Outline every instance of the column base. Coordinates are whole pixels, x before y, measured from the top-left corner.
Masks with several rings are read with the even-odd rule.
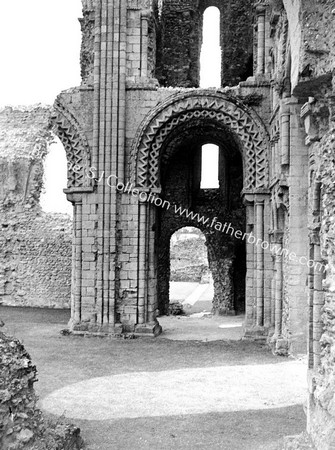
[[[234,310],[233,310],[225,309],[227,310],[213,311],[213,315],[218,317],[223,316],[236,316],[237,314],[238,313]]]
[[[274,354],[281,356],[288,356],[289,352],[289,344],[288,340],[279,335],[273,335],[268,337],[268,338],[267,342],[271,349]]]
[[[122,324],[108,324],[100,325],[95,323],[89,322],[81,322],[75,324],[70,321],[68,325],[70,334],[80,335],[84,335],[86,334],[100,336],[118,335],[123,333],[123,328]]]
[[[155,337],[162,333],[162,328],[157,321],[151,323],[141,324],[121,324],[123,323],[101,325],[94,323],[90,322],[86,322],[74,323],[70,320],[67,330],[62,330],[63,334],[87,335],[98,336],[125,336],[129,335],[140,336],[147,336]]]
[[[157,321],[153,323],[141,324],[135,325],[134,335],[138,336],[148,336],[155,337],[161,334],[162,330],[162,328],[158,321]]]
[[[254,327],[250,327],[246,328],[244,334],[243,339],[248,340],[259,340],[266,341],[266,340],[268,336],[268,329],[264,327],[258,326],[252,326]]]
[[[283,439],[282,444],[279,448],[283,450],[309,450],[307,449],[315,450],[315,446],[314,446],[310,437],[306,432],[301,433],[303,434],[292,436],[288,436]]]

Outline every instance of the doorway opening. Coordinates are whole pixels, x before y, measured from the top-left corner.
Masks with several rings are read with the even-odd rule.
[[[175,232],[171,237],[170,242],[170,303],[169,310],[170,314],[185,313],[190,314],[202,312],[211,313],[214,292],[213,281],[209,267],[207,252],[206,239],[202,231],[194,227],[183,227]]]
[[[188,330],[192,329],[192,321],[194,317],[208,318],[207,327],[211,322],[213,328],[205,331],[212,335],[213,329],[216,339],[221,339],[218,329],[221,325],[242,329],[245,298],[246,257],[245,242],[238,239],[233,235],[232,230],[245,230],[245,209],[241,197],[243,186],[243,172],[242,157],[239,146],[230,133],[223,127],[218,127],[216,123],[195,120],[190,122],[183,128],[179,128],[166,144],[161,166],[162,198],[174,206],[168,209],[158,209],[156,219],[157,291],[158,295],[159,321],[165,331],[171,322],[165,323],[165,318],[180,314],[178,324]],[[202,322],[193,324],[193,335],[204,326]],[[224,339],[230,339],[230,334],[225,334]]]

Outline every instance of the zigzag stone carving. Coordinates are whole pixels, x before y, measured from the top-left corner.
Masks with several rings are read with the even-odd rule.
[[[163,143],[174,128],[195,119],[201,119],[214,122],[229,129],[238,139],[241,144],[244,162],[244,190],[264,189],[268,187],[268,179],[267,156],[269,140],[263,124],[256,114],[250,112],[247,107],[235,99],[228,98],[220,93],[203,90],[176,95],[159,105],[145,120],[135,138],[132,153],[133,162],[132,169],[132,179],[139,187],[148,188],[159,188],[159,165]]]
[[[74,188],[87,187],[91,186],[91,181],[89,177],[85,176],[85,171],[90,167],[91,161],[90,149],[85,135],[76,119],[60,101],[57,99],[54,105],[54,110],[51,116],[51,122],[53,130],[59,138],[64,146],[66,152],[68,169],[67,174],[67,185],[68,189]]]

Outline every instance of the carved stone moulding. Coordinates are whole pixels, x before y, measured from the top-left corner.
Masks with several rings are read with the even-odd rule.
[[[224,127],[233,134],[239,143],[244,163],[244,190],[251,190],[267,188],[268,184],[268,169],[267,165],[269,144],[269,138],[263,124],[257,115],[238,100],[229,98],[222,93],[208,90],[199,90],[186,93],[176,94],[169,98],[152,111],[142,123],[135,138],[132,153],[132,179],[139,187],[160,188],[160,176],[159,171],[163,145],[171,132],[181,125],[194,120],[214,123]]]
[[[86,137],[78,121],[60,100],[56,100],[53,111],[51,115],[50,122],[53,131],[59,138],[65,149],[67,160],[67,190],[73,189],[77,192],[84,192],[88,190],[93,191],[92,180],[86,175],[91,163],[91,157],[89,145]]]

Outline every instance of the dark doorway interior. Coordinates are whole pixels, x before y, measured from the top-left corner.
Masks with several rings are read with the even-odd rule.
[[[246,269],[245,242],[235,237],[234,231],[245,231],[245,209],[241,199],[241,193],[243,186],[243,171],[241,154],[238,143],[228,130],[211,121],[203,122],[193,121],[171,133],[162,150],[161,169],[162,197],[169,202],[171,208],[157,209],[156,246],[158,265],[158,297],[160,314],[167,314],[169,307],[170,297],[169,293],[170,271],[170,240],[174,233],[184,227],[197,227],[205,236],[210,273],[213,277],[214,291],[212,310],[216,315],[231,315],[244,312],[245,273]],[[217,180],[217,187],[204,187],[202,167],[204,163],[203,152],[208,143],[218,147],[218,164],[213,166],[213,181]]]

